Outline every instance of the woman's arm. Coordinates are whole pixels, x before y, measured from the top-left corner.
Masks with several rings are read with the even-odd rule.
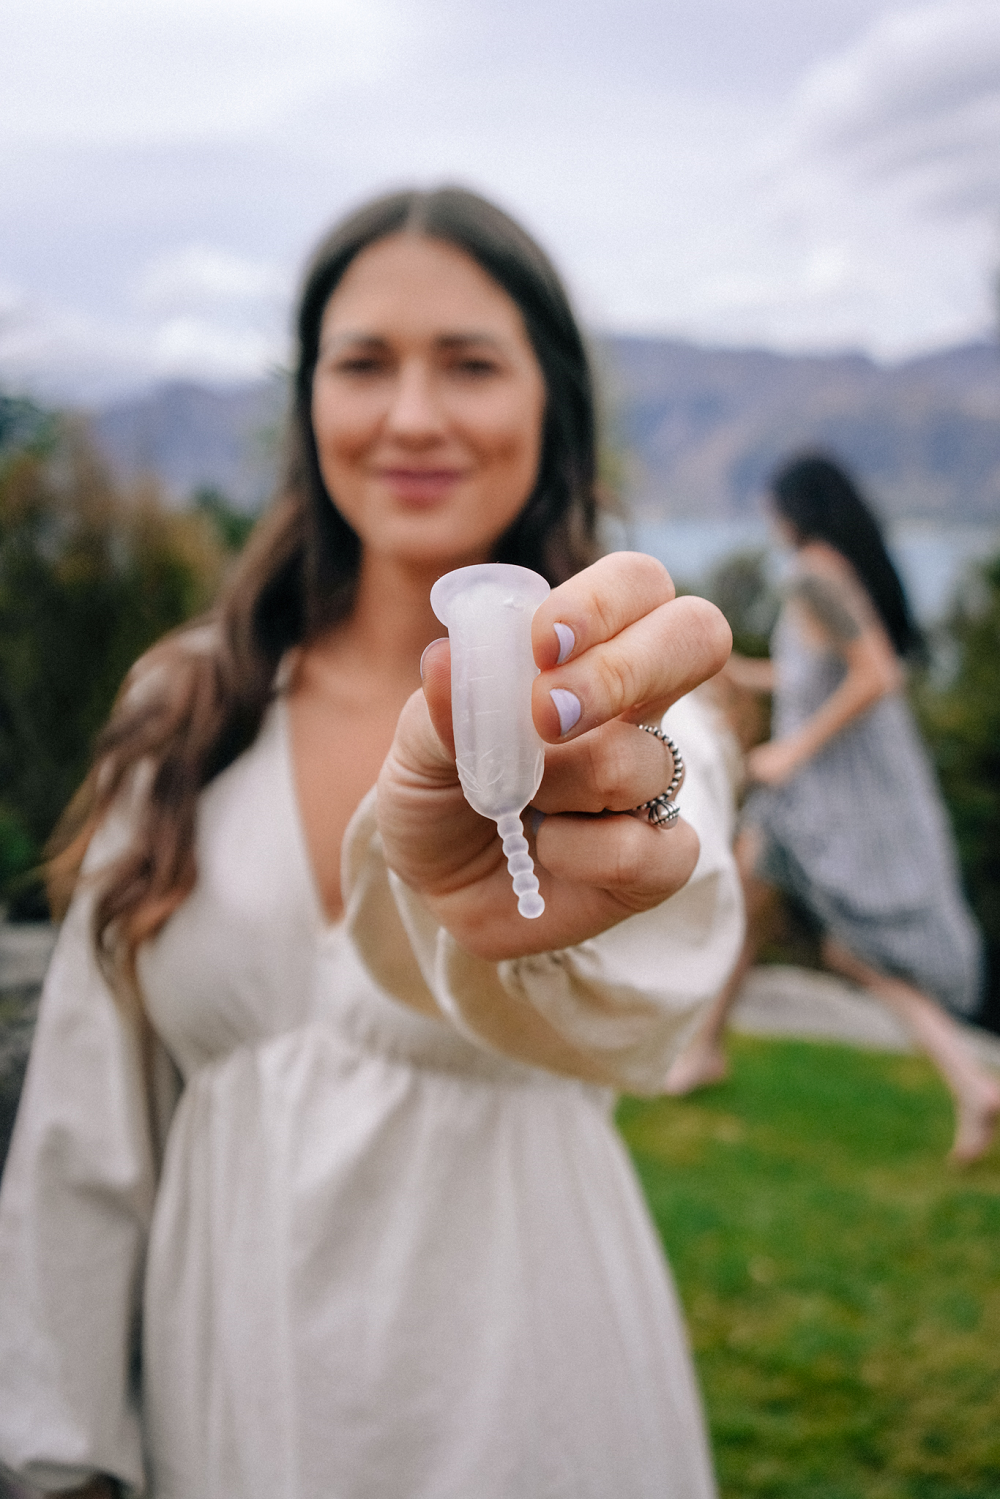
[[[752,658],[743,656],[734,652],[724,666],[721,675],[739,689],[759,694],[768,694],[773,692],[775,678],[773,662],[766,658]]]
[[[446,640],[425,651],[423,692],[414,694],[405,708],[378,783],[378,820],[387,863],[423,901],[435,919],[466,951],[493,962],[562,949],[591,938],[633,915],[653,908],[684,886],[699,859],[698,836],[682,819],[667,831],[629,814],[637,805],[664,792],[672,773],[671,759],[657,740],[634,727],[641,722],[658,723],[666,708],[721,668],[732,641],[721,613],[701,598],[677,598],[663,566],[643,554],[618,553],[605,558],[553,591],[533,616],[532,641],[539,674],[533,685],[533,716],[547,748],[544,778],[533,803],[546,817],[535,835],[533,853],[547,909],[530,923],[518,914],[495,825],[474,812],[464,798],[455,768],[450,699],[450,654]],[[556,623],[569,627],[575,643],[568,659],[560,664]],[[564,728],[566,703],[577,706],[572,722]]]
[[[41,1490],[109,1495],[115,1481],[139,1491],[144,1485],[142,1428],[132,1376],[143,1258],[156,1187],[157,1163],[150,1128],[150,1101],[163,1102],[165,1123],[176,1095],[174,1081],[161,1077],[159,1047],[154,1048],[153,1078],[144,1065],[141,1033],[113,997],[96,962],[91,935],[95,888],[83,878],[62,927],[45,982],[26,1079],[0,1193],[0,1462]],[[129,829],[112,815],[93,839],[85,868],[91,876],[117,856]]]
[[[579,944],[497,963],[474,954],[441,925],[424,898],[386,868],[371,795],[359,808],[345,839],[344,882],[348,930],[361,961],[382,990],[418,1010],[447,1017],[458,1030],[484,1047],[533,1066],[631,1092],[657,1093],[699,1010],[724,985],[743,939],[742,894],[732,853],[733,787],[712,704],[698,694],[689,694],[666,713],[663,727],[683,747],[687,771],[680,802],[701,846],[696,869],[682,889],[653,908],[639,912]],[[648,830],[666,842],[674,831]],[[537,926],[517,917],[522,929]],[[513,906],[508,877],[506,900]],[[635,740],[651,739],[632,730]]]
[[[846,664],[846,673],[836,689],[794,733],[753,748],[746,757],[749,779],[772,786],[783,783],[846,727],[881,698],[899,690],[904,682],[903,670],[884,631],[855,605],[849,590],[838,587],[833,580],[806,575],[795,595],[831,646],[839,653]]]

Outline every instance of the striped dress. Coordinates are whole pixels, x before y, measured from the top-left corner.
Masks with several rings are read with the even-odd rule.
[[[870,966],[908,981],[959,1014],[973,1014],[980,999],[983,964],[981,939],[962,894],[951,831],[931,766],[905,699],[898,693],[884,697],[840,731],[783,786],[755,788],[744,809],[744,824],[759,828],[765,836],[757,874],[795,898],[829,934]],[[774,735],[781,738],[796,731],[836,689],[847,671],[842,655],[831,645],[823,645],[803,618],[804,610],[818,618],[836,640],[836,619],[820,610],[822,583],[806,574],[793,583],[771,639],[775,668]]]

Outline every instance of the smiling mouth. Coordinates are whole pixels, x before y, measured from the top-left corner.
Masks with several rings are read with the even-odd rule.
[[[405,501],[428,502],[444,498],[464,476],[464,470],[444,468],[425,469],[394,467],[380,470],[378,475],[397,498]]]

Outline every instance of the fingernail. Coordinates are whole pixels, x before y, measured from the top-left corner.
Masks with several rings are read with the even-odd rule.
[[[542,823],[545,819],[546,814],[533,807],[529,807],[528,810],[531,831],[533,836],[537,836],[538,831]]]
[[[424,660],[429,650],[435,645],[439,644],[443,640],[449,637],[439,637],[427,645],[421,655],[419,667],[421,682],[424,678]]]
[[[580,701],[573,692],[563,689],[551,689],[550,696],[558,713],[561,735],[567,734],[578,722],[582,710]]]
[[[573,630],[567,625],[560,623],[555,623],[554,629],[559,641],[560,649],[556,664],[561,665],[567,660],[575,647],[575,636]]]

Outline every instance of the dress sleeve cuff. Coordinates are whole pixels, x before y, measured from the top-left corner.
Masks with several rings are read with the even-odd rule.
[[[666,717],[667,728],[683,747],[689,770],[682,797],[684,815],[693,823],[701,841],[700,860],[688,884],[672,898],[577,946],[496,964],[468,953],[436,920],[418,894],[385,866],[376,825],[374,793],[361,805],[345,840],[344,873],[349,930],[363,961],[380,986],[412,1007],[444,1017],[474,1043],[524,1063],[599,1084],[641,1093],[660,1092],[671,1062],[698,1022],[701,1010],[726,982],[743,938],[742,899],[731,850],[732,794],[721,747],[704,705],[683,701]]]

